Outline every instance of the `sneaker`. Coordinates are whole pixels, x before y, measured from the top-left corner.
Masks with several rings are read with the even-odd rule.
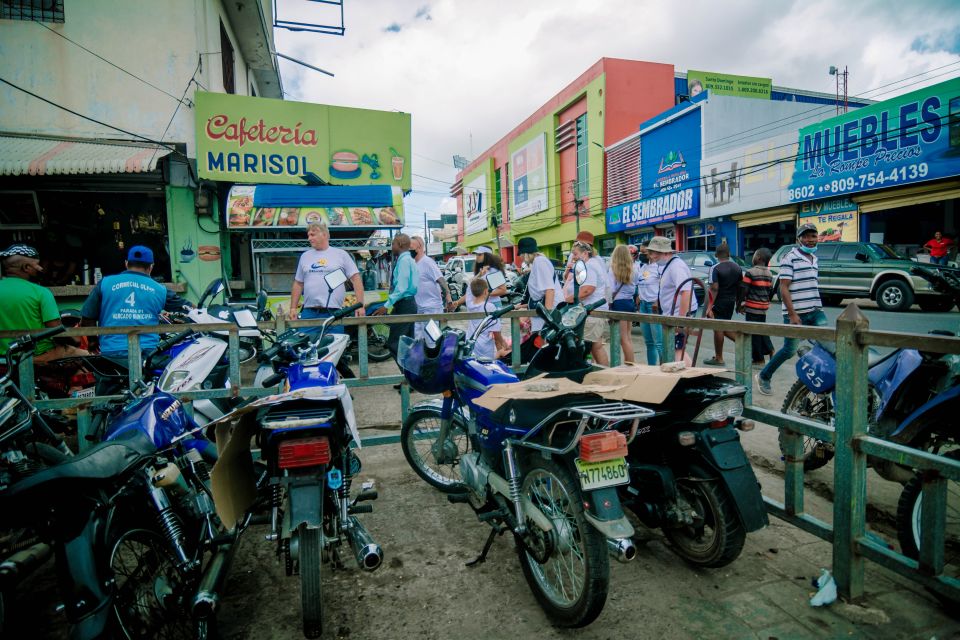
[[[725,366],[724,360],[719,360],[714,357],[708,359],[704,360],[703,364],[707,366]]]
[[[759,372],[754,376],[757,383],[758,391],[763,394],[768,396],[772,395],[772,390],[770,381],[762,379]]]

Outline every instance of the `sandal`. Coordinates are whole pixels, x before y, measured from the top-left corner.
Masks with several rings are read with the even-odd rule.
[[[725,361],[719,360],[714,357],[704,360],[703,364],[709,366],[725,366]]]

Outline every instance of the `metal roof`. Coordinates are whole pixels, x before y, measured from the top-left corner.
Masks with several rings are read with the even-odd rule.
[[[0,135],[0,175],[49,175],[127,173],[144,173],[154,171],[160,159],[172,152],[164,147],[144,145],[79,141],[68,139]]]

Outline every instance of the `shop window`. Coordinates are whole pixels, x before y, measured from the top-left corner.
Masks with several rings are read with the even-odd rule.
[[[64,11],[63,0],[0,0],[0,19],[35,21],[54,23],[64,23]]]
[[[17,230],[41,229],[41,215],[36,193],[32,191],[0,191],[0,229]]]
[[[587,114],[583,114],[576,119],[576,161],[577,165],[576,182],[576,196],[581,200],[589,198],[588,185],[588,157]]]
[[[502,213],[502,182],[501,169],[495,169],[494,178],[494,209],[497,214]]]
[[[221,53],[222,75],[224,92],[230,94],[235,94],[235,63],[234,50],[228,35],[222,21],[221,20],[220,27]]]
[[[687,231],[685,251],[714,251],[718,244],[715,225],[711,223],[704,223],[687,226]]]

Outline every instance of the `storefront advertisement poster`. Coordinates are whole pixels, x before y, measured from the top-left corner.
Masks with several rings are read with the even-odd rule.
[[[547,186],[547,169],[545,161],[546,153],[546,134],[541,134],[510,155],[511,159],[513,196],[511,214],[511,219],[519,219],[546,210],[549,206],[549,198]]]
[[[465,220],[465,233],[469,235],[487,229],[488,225],[487,215],[486,188],[487,183],[486,174],[480,174],[464,187],[462,195],[463,199],[463,209]]]
[[[789,191],[790,201],[796,202],[893,187],[960,175],[960,79],[953,79],[844,114],[801,129],[793,179]]]
[[[773,81],[769,78],[742,76],[704,71],[689,70],[687,73],[688,93],[692,98],[704,91],[709,91],[711,95],[733,96],[747,98],[770,99]]]
[[[834,242],[838,241],[855,242],[859,240],[859,225],[857,205],[846,198],[802,204],[798,213],[801,223],[812,222],[817,226],[819,242]]]
[[[303,228],[315,223],[324,223],[331,227],[399,227],[403,226],[402,194],[399,189],[395,189],[393,206],[367,207],[358,206],[330,207],[255,207],[253,202],[257,187],[248,185],[235,185],[229,192],[227,203],[227,225],[229,229],[262,230],[268,227],[281,228]]]
[[[409,162],[411,145],[411,118],[410,114],[215,93],[197,92],[195,100],[196,124],[196,152],[199,177],[207,179],[234,182],[288,184],[304,184],[304,175],[313,174],[329,182],[340,184],[381,184],[401,187],[406,192],[412,187]]]
[[[700,109],[695,107],[688,113],[654,128],[649,128],[641,133],[640,175],[641,193],[647,198],[606,209],[607,232],[626,231],[665,222],[671,222],[697,217],[699,213],[699,187],[701,151]]]

